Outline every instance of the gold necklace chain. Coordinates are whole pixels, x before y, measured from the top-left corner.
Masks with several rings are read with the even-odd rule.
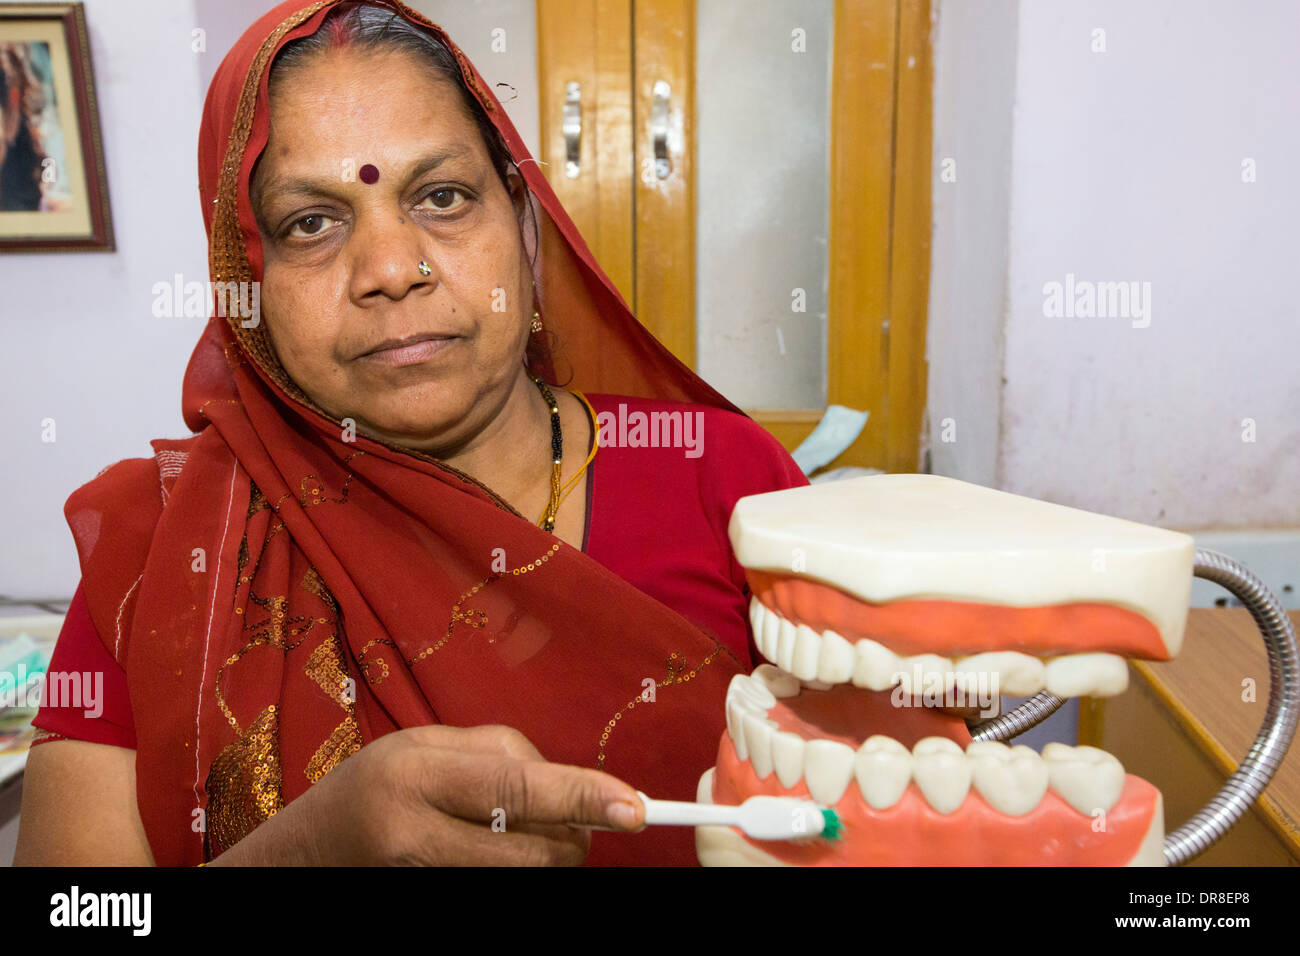
[[[572,490],[593,460],[599,447],[599,431],[597,423],[597,417],[592,406],[583,393],[575,391],[574,395],[581,400],[588,413],[592,429],[592,447],[583,464],[569,481],[562,488],[563,493],[560,499],[561,504]]]
[[[551,417],[552,459],[551,488],[549,500],[538,523],[543,530],[553,533],[555,516],[560,505],[572,490],[593,459],[598,447],[598,437],[596,432],[594,411],[585,397],[577,393],[583,404],[591,415],[593,426],[592,449],[583,465],[573,477],[562,486],[561,479],[563,440],[558,405],[549,387],[543,380],[534,376],[532,380],[546,400]]]

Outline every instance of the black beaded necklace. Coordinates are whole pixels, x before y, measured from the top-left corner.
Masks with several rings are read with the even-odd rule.
[[[551,479],[551,492],[548,504],[540,525],[546,532],[554,532],[555,515],[559,505],[561,492],[562,436],[559,409],[553,394],[546,383],[535,375],[532,380],[548,404],[551,418],[551,438],[553,469]]]

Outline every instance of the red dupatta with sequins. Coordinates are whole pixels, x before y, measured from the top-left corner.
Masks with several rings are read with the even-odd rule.
[[[515,512],[490,490],[431,459],[367,439],[343,440],[340,424],[319,411],[288,380],[261,335],[219,315],[211,319],[191,359],[184,382],[184,414],[195,438],[154,443],[156,456],[115,465],[72,495],[65,510],[78,547],[90,615],[109,650],[126,669],[138,740],[138,807],[159,865],[194,865],[225,850],[367,742],[397,729],[438,722],[458,726],[498,723],[519,729],[549,760],[605,769],[656,797],[693,800],[696,779],[714,760],[727,682],[741,667],[724,648],[685,619]],[[639,324],[593,258],[490,88],[444,32],[401,4],[388,5],[430,30],[451,50],[531,188],[541,229],[537,285],[543,319],[565,345],[565,355],[551,355],[539,338],[530,348],[533,370],[554,382],[556,365],[571,368],[574,388],[733,407],[670,354]],[[200,186],[213,282],[260,280],[263,253],[248,194],[250,172],[268,136],[267,69],[282,44],[315,31],[336,0],[293,1],[266,13],[238,42],[214,78],[205,107],[199,150]],[[591,862],[693,863],[692,830],[655,828],[638,835],[595,834]],[[653,704],[638,701],[647,677],[658,682]],[[503,552],[507,570],[492,567]]]

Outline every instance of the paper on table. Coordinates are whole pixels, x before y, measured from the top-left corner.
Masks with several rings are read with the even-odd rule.
[[[840,405],[831,404],[827,409],[823,417],[813,431],[792,453],[792,457],[806,475],[829,463],[853,443],[864,428],[870,412],[856,410]]]

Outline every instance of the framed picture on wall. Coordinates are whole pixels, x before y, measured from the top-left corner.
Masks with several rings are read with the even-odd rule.
[[[82,3],[0,3],[0,252],[114,250],[114,241],[85,17]]]

